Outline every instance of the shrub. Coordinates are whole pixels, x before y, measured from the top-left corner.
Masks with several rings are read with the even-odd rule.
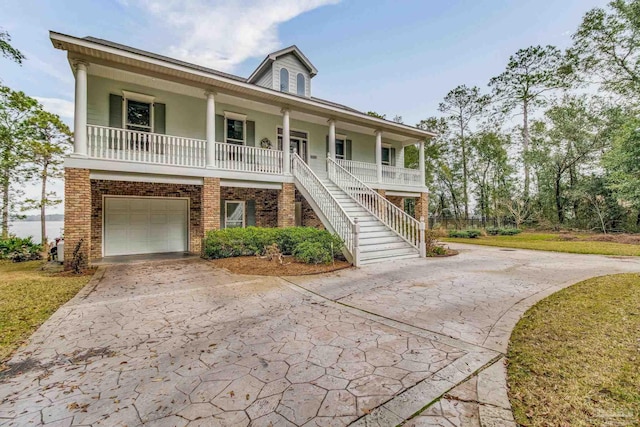
[[[42,245],[34,243],[32,237],[22,238],[11,236],[5,239],[0,239],[0,259],[10,260],[14,262],[20,262],[41,259]]]
[[[502,235],[508,236],[512,235],[516,235],[522,232],[520,231],[522,230],[515,228],[505,228],[499,230],[499,234]]]
[[[449,237],[454,238],[471,238],[471,239],[479,237],[482,234],[480,230],[474,229],[470,229],[466,230],[449,230]]]
[[[297,247],[303,243],[308,242],[317,243],[327,252],[335,256],[339,254],[342,247],[342,242],[340,238],[326,231],[308,227],[268,228],[249,227],[245,228],[233,228],[208,232],[204,242],[204,258],[215,259],[251,255],[264,255],[267,247],[276,244],[283,255],[293,255]]]
[[[309,264],[318,264],[322,263],[327,264],[331,263],[333,259],[333,255],[330,249],[319,242],[310,241],[306,241],[299,244],[294,248],[293,255],[296,260]]]
[[[485,229],[488,235],[490,235],[495,236],[499,234],[501,229],[497,227],[489,227]]]
[[[433,245],[429,251],[427,251],[427,255],[428,257],[446,255],[447,253],[447,249],[442,246],[436,245],[434,247]]]

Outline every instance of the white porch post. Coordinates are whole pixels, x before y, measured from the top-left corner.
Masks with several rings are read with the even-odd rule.
[[[328,120],[329,126],[329,134],[328,138],[329,146],[329,157],[334,160],[336,159],[336,143],[335,145],[336,137],[336,133],[335,120],[333,119]]]
[[[206,121],[206,160],[205,167],[212,168],[215,164],[215,134],[216,136],[215,127],[215,93],[211,91],[207,91],[205,94],[207,98]]]
[[[282,109],[283,119],[283,133],[282,137],[283,145],[283,156],[284,168],[283,170],[285,174],[291,174],[290,148],[290,110],[285,108],[286,109]]]
[[[424,146],[424,142],[422,139],[419,143],[419,164],[421,183],[422,186],[426,185],[425,182],[425,159]]]
[[[83,61],[76,61],[74,65],[76,67],[75,90],[74,130],[74,154],[78,156],[87,156],[87,69],[88,63]]]
[[[375,158],[376,162],[377,182],[380,183],[382,182],[382,131],[378,130],[375,133],[376,137]]]

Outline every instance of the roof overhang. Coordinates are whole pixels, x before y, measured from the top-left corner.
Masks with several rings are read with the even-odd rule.
[[[276,105],[305,113],[325,116],[329,119],[367,127],[385,132],[386,131],[407,138],[422,140],[435,137],[436,134],[413,127],[370,116],[366,114],[324,103],[319,101],[277,91],[202,70],[201,67],[180,62],[178,63],[136,52],[132,52],[92,41],[51,31],[50,38],[54,47],[68,52],[69,61],[82,60],[159,78],[178,82],[208,90],[216,91],[257,101]]]

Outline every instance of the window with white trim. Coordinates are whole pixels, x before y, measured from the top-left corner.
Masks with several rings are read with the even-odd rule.
[[[245,201],[225,201],[225,228],[240,228],[245,227]]]
[[[382,149],[381,163],[384,165],[391,165],[391,150],[390,146],[383,146]]]
[[[287,69],[285,68],[281,68],[280,73],[280,91],[283,92],[289,92],[289,73]]]
[[[305,96],[306,92],[306,88],[305,86],[306,82],[304,74],[300,73],[298,73],[296,78],[297,80],[297,94],[300,96]]]
[[[239,114],[225,112],[224,142],[239,145],[244,145],[246,141],[246,116]]]
[[[346,137],[338,136],[336,136],[335,143],[335,153],[336,159],[345,159],[346,157]]]
[[[146,95],[123,91],[124,108],[123,115],[123,128],[135,131],[146,132],[153,132],[153,113],[154,97]]]

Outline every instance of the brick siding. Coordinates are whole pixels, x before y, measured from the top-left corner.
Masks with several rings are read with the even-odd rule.
[[[64,260],[64,269],[70,269],[74,250],[82,238],[82,242],[80,249],[84,259],[80,266],[82,269],[88,267],[91,250],[93,246],[91,239],[91,200],[90,171],[87,169],[65,168],[65,211],[64,234],[65,241]]]

